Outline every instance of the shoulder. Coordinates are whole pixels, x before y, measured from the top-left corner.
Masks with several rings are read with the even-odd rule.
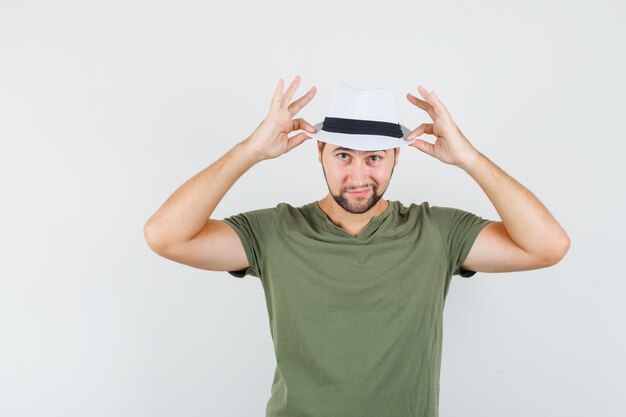
[[[398,216],[403,217],[418,216],[422,216],[431,212],[432,208],[427,200],[420,203],[411,203],[405,204],[399,201],[389,201],[395,205]]]
[[[459,208],[446,206],[434,205],[429,204],[429,202],[424,202],[419,205],[423,213],[430,219],[436,222],[446,221],[460,217],[473,215],[473,213],[467,211]]]
[[[285,202],[280,202],[274,206],[249,210],[238,213],[237,216],[244,215],[251,217],[264,218],[266,219],[271,217],[278,218],[301,218],[305,217],[307,218],[315,215],[315,207],[313,206],[316,202],[305,204],[300,206],[296,206]]]
[[[407,205],[396,201],[397,209],[397,214],[399,218],[405,218],[409,221],[414,221],[421,224],[434,224],[436,228],[441,228],[448,224],[453,223],[464,217],[471,216],[473,214],[457,208],[444,206],[433,205],[428,201],[424,201],[420,203],[411,203]]]
[[[274,226],[289,224],[299,224],[305,221],[309,221],[315,218],[316,214],[314,205],[316,202],[299,206],[284,202],[279,202],[274,207],[270,207],[253,210],[247,213],[253,214],[256,218],[267,223],[271,222]]]
[[[275,206],[259,208],[255,209],[248,210],[243,212],[244,213],[267,214],[267,215],[276,214],[284,214],[293,213],[301,209],[290,204],[285,202],[278,202]]]
[[[417,227],[422,230],[432,229],[431,223],[434,223],[433,216],[431,213],[431,207],[428,201],[426,201],[419,203],[412,202],[408,203],[404,203],[400,201],[390,201],[390,204],[393,204],[394,208],[392,215],[393,220],[390,222],[397,226],[408,227],[412,229]]]
[[[232,225],[253,229],[266,230],[274,229],[276,225],[285,215],[289,210],[289,205],[285,203],[279,203],[275,206],[248,210],[233,214],[224,218],[223,221]]]

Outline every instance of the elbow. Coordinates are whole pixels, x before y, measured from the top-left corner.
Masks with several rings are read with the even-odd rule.
[[[550,253],[550,255],[547,260],[550,266],[554,265],[560,262],[565,256],[569,250],[571,243],[568,235],[566,233],[563,238],[559,242],[558,244],[555,244],[553,249]]]
[[[143,230],[144,238],[151,250],[158,254],[163,252],[165,248],[163,244],[161,239],[158,238],[156,229],[152,226],[149,220],[144,226]]]

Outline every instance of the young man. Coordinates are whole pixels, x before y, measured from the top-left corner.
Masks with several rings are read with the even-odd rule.
[[[314,97],[315,89],[289,104],[300,80],[297,76],[284,94],[282,79],[277,85],[267,116],[252,134],[203,171],[182,185],[146,223],[145,236],[151,248],[163,257],[198,268],[227,272],[236,278],[251,275],[262,279],[277,363],[265,416],[357,416],[432,417],[438,415],[443,309],[452,275],[469,277],[478,272],[510,272],[548,267],[562,260],[569,247],[569,236],[533,194],[475,149],[463,135],[436,94],[417,87],[424,100],[409,94],[406,99],[427,112],[434,122],[422,124],[412,131],[397,123],[392,95],[387,89],[359,90],[342,84],[336,92],[327,118],[313,127],[303,119],[291,119]],[[286,203],[234,215],[218,221],[209,217],[234,182],[255,163],[285,154],[311,137],[318,138],[318,155],[330,193],[320,200],[296,208]],[[495,207],[503,221],[488,220],[459,209],[383,200],[402,147],[412,146],[441,161],[461,168],[477,181]],[[438,137],[434,145],[414,138],[425,133]],[[303,132],[287,137],[295,129]]]

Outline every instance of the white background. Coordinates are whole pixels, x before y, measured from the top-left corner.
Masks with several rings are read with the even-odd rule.
[[[530,190],[544,203],[570,236],[572,246],[562,262],[548,269],[500,274],[478,273],[470,279],[454,277],[446,303],[440,408],[442,416],[512,417],[517,416],[624,416],[626,369],[624,247],[624,121],[625,106],[624,1],[428,2],[322,2],[78,1],[0,1],[0,257],[0,415],[10,416],[264,416],[275,364],[263,291],[257,278],[236,279],[226,273],[194,269],[155,255],[144,240],[143,225],[175,189],[249,135],[265,116],[278,78],[303,77],[296,98],[315,85],[319,93],[298,115],[314,124],[322,120],[335,86],[342,82],[359,88],[390,87],[396,94],[400,122],[412,129],[431,119],[404,97],[420,83],[437,93],[472,144]],[[211,216],[215,218],[286,202],[296,206],[320,199],[328,192],[312,139],[281,158],[260,162],[238,180]],[[405,148],[385,199],[457,207],[499,221],[496,211],[478,185],[463,171],[411,148]]]

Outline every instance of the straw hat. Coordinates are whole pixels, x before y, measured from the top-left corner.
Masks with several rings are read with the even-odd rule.
[[[404,139],[412,131],[403,125],[399,124],[393,94],[389,88],[360,89],[341,83],[335,90],[328,112],[324,120],[314,125],[317,130],[315,133],[307,132],[310,137],[320,141],[356,150],[368,151],[389,149],[409,145],[417,138],[408,141]]]

